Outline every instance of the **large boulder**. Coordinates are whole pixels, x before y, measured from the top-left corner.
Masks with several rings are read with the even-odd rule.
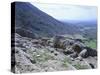
[[[75,52],[80,53],[82,50],[82,48],[77,44],[75,44],[72,48]]]
[[[54,48],[59,48],[64,50],[68,48],[74,44],[74,41],[70,39],[65,38],[67,37],[61,36],[56,36],[54,39]]]
[[[88,57],[89,56],[87,52],[87,49],[83,49],[79,54],[79,56],[83,57],[84,58]]]
[[[91,57],[97,56],[97,51],[96,50],[89,47],[85,47],[85,49],[87,49],[88,56],[93,56]]]
[[[72,49],[79,54],[83,49],[85,46],[84,44],[80,42],[77,42],[73,44]]]
[[[54,39],[54,48],[57,48],[66,49],[66,47],[63,42],[64,42],[65,38],[62,36],[56,36]]]
[[[87,47],[86,47],[79,53],[79,57],[80,56],[84,58],[88,58],[86,57],[93,56],[91,57],[97,56],[97,51],[91,48]]]

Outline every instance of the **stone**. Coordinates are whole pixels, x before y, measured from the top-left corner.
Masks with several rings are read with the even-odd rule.
[[[85,47],[87,50],[88,56],[93,56],[91,57],[97,56],[97,51],[96,50],[89,47]]]
[[[89,55],[88,54],[86,49],[84,49],[79,53],[79,57],[80,56],[84,58],[85,58]]]
[[[78,55],[75,51],[74,53],[69,56],[73,58],[79,57],[78,56]]]
[[[82,49],[78,44],[74,44],[72,48],[75,52],[79,53],[83,50]]]
[[[65,40],[63,36],[56,36],[54,39],[54,48],[66,49],[66,47],[63,43],[64,39]]]
[[[62,52],[66,55],[72,54],[74,52],[70,50],[66,50],[68,51],[64,51]]]

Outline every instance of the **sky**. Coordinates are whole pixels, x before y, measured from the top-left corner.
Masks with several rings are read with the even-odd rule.
[[[74,5],[60,4],[44,4],[36,3],[32,3],[33,5],[37,7],[44,12],[55,18],[59,20],[65,21],[70,20],[75,20],[86,21],[90,20],[88,21],[95,20],[97,19],[97,7],[93,6],[84,6]]]

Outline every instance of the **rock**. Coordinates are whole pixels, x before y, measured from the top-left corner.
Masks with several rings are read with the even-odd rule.
[[[48,45],[48,46],[53,47],[54,47],[54,43],[53,42],[49,42]]]
[[[74,41],[70,39],[65,38],[67,37],[60,36],[56,36],[54,39],[54,48],[57,48],[65,50],[66,48],[72,46],[74,43]]]
[[[32,64],[36,64],[36,60],[34,60],[30,59],[30,60]]]
[[[79,57],[80,56],[84,58],[88,58],[86,57],[93,56],[91,57],[97,56],[97,51],[89,47],[84,47],[84,49],[79,53]]]
[[[42,46],[49,46],[49,45],[51,42],[49,38],[44,37],[42,38],[41,39],[39,42]]]
[[[84,47],[84,49],[79,53],[79,57],[80,56],[84,58],[88,58],[86,57],[93,56],[91,57],[97,56],[97,51],[88,47]]]
[[[93,56],[91,57],[97,56],[97,51],[96,50],[89,47],[85,47],[85,49],[87,49],[88,56]]]
[[[79,53],[79,57],[80,56],[84,58],[88,57],[89,56],[86,49],[84,49]]]
[[[79,55],[78,57],[74,59],[78,60],[83,61],[82,57],[80,56]]]
[[[55,53],[53,54],[56,56],[59,54]]]
[[[78,44],[74,44],[72,48],[75,52],[79,53],[83,50],[82,49]]]
[[[85,61],[91,66],[89,63],[90,63],[95,67],[93,68],[97,68],[97,63],[98,63],[96,59],[95,58],[95,57],[92,57],[90,56],[84,59],[84,61]],[[97,58],[98,57],[96,57],[96,58]]]
[[[15,68],[16,73],[34,72],[40,72],[57,71],[68,70],[85,69],[96,68],[97,57],[98,56],[94,55],[95,54],[95,52],[94,49],[88,48],[83,46],[85,45],[79,42],[80,41],[76,42],[72,40],[68,39],[67,39],[64,37],[60,37],[56,39],[53,40],[53,38],[45,39],[43,37],[39,39],[28,39],[28,37],[23,37],[19,35],[16,35],[16,39],[15,41],[16,43],[15,52],[13,47],[12,49],[12,68]],[[83,58],[87,55],[91,57]],[[88,52],[92,52],[90,55]],[[56,40],[59,39],[58,41]],[[75,66],[72,65],[77,65]],[[14,55],[15,53],[15,57]],[[21,46],[18,46],[19,45]],[[94,53],[94,54],[92,54],[93,53]],[[95,57],[92,57],[93,56]]]
[[[57,48],[66,49],[66,47],[63,43],[63,41],[66,39],[62,36],[56,36],[54,39],[54,48]]]
[[[77,42],[77,41],[82,43],[84,42],[80,39],[75,39],[75,42]]]
[[[39,40],[33,39],[31,42],[34,44],[39,44]]]
[[[54,53],[54,51],[51,51],[51,53]]]
[[[92,67],[91,68],[95,69],[93,68],[95,68],[93,64],[91,63],[88,64]]]
[[[66,55],[72,54],[74,52],[70,50],[66,50],[68,51],[64,51],[62,52]]]
[[[74,58],[78,57],[78,55],[75,51],[73,54],[70,54],[70,57]]]

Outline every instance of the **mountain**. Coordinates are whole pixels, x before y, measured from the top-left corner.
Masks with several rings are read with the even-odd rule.
[[[68,20],[70,21],[65,22],[67,21],[61,21],[65,24],[69,24],[68,23],[72,26],[74,27],[74,26],[78,28],[79,32],[78,33],[87,38],[91,38],[96,39],[97,37],[97,21],[96,20],[86,21],[80,21],[72,20]]]
[[[78,25],[78,24],[73,23],[73,21],[70,23],[66,22],[66,23],[57,20],[51,16],[40,10],[31,4],[30,3],[22,2],[15,2],[14,4],[12,2],[11,8],[13,8],[12,5],[16,6],[15,7],[15,15],[11,16],[14,21],[14,16],[15,18],[15,24],[13,24],[14,22],[13,20],[12,22],[11,35],[11,71],[15,73],[20,73],[39,72],[46,72],[57,71],[72,70],[89,69],[93,69],[97,68],[97,44],[96,39],[95,39],[89,38],[91,39],[86,38],[84,39],[83,35],[88,36],[90,37],[89,33],[90,34],[92,34],[91,37],[93,37],[93,36],[95,37],[94,33],[93,28],[85,27],[85,26],[81,28]],[[13,27],[14,25],[15,27],[15,28]],[[13,15],[12,11],[11,12]],[[80,33],[83,32],[85,33]],[[71,35],[66,35],[69,34]],[[59,36],[54,36],[57,35]],[[14,32],[14,36],[13,34]],[[73,35],[74,34],[76,35]]]
[[[22,2],[16,2],[15,5],[15,13],[16,11],[15,16],[15,25],[16,33],[20,34],[21,36],[25,36],[26,38],[26,36],[34,38],[36,36],[51,36],[63,34],[71,34],[79,32],[78,29],[76,29],[75,25],[74,27],[69,24],[70,23],[65,24],[57,20],[51,16],[40,10],[31,4],[27,2],[26,3]]]

